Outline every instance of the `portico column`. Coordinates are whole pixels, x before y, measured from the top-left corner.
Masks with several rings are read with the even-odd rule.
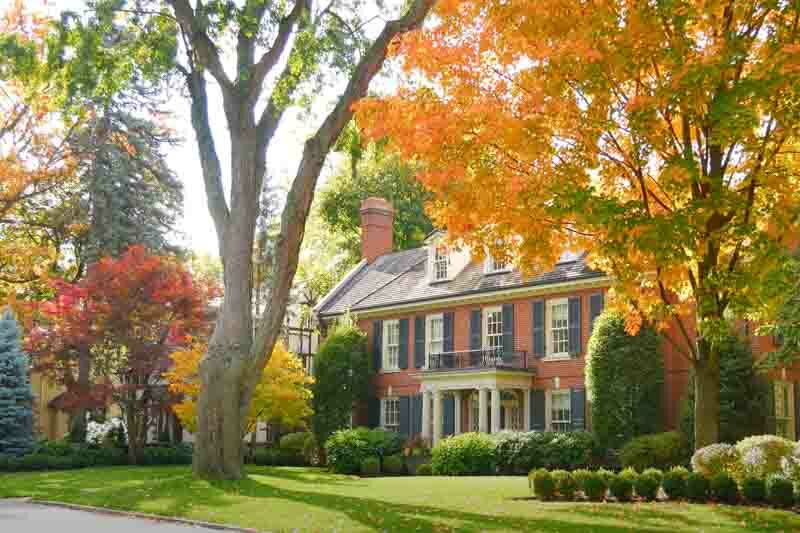
[[[489,431],[487,420],[488,416],[488,390],[485,388],[479,388],[479,432],[484,433],[488,433]]]
[[[430,442],[432,436],[431,433],[431,411],[432,393],[429,391],[423,391],[422,414],[422,438]]]
[[[433,393],[433,443],[434,445],[442,439],[443,429],[443,396],[441,390],[435,390]]]
[[[501,417],[501,407],[500,390],[496,387],[491,389],[491,433],[498,433],[501,429],[500,419]]]
[[[523,402],[523,427],[525,431],[531,431],[530,425],[531,403],[531,389],[524,389],[522,394]]]
[[[462,393],[459,389],[453,392],[454,400],[454,434],[457,435],[462,433]]]

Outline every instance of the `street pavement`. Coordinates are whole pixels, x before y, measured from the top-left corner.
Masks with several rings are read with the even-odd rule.
[[[22,500],[0,500],[0,533],[212,533],[220,533],[216,529],[131,517],[82,511],[60,507],[40,505]]]

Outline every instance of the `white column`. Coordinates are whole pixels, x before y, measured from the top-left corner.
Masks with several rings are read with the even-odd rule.
[[[498,433],[501,429],[500,421],[501,415],[500,416],[501,405],[500,390],[497,388],[491,388],[491,433]]]
[[[523,405],[523,427],[525,431],[531,431],[530,425],[531,403],[531,389],[524,389],[522,395],[524,407]]]
[[[441,390],[435,390],[433,393],[433,443],[434,445],[442,439],[443,431],[443,396]]]
[[[453,392],[454,400],[454,435],[462,434],[462,393],[459,389]]]
[[[479,391],[479,422],[478,426],[481,433],[488,433],[489,431],[487,420],[488,416],[488,389],[482,387]]]
[[[430,442],[432,436],[431,433],[431,411],[432,393],[429,391],[423,391],[422,414],[422,438]]]

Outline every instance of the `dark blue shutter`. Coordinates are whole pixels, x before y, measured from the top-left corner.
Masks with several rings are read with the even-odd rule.
[[[409,333],[409,320],[405,318],[399,320],[399,335],[398,358],[399,363],[398,365],[400,369],[408,369],[408,355]]]
[[[425,318],[420,316],[415,318],[414,333],[415,333],[414,350],[414,363],[415,368],[422,368],[425,364]]]
[[[380,426],[380,414],[381,404],[380,400],[376,397],[370,397],[368,403],[368,427],[375,428]]]
[[[569,354],[573,357],[577,357],[582,353],[581,340],[581,297],[573,297],[568,300],[569,346]]]
[[[604,307],[604,293],[599,293],[597,294],[592,294],[589,298],[589,310],[590,314],[589,318],[590,322],[590,335],[593,330],[595,321],[602,312]]]
[[[532,324],[533,342],[532,347],[534,356],[538,357],[542,357],[546,354],[545,345],[545,300],[538,300],[533,302],[532,303]]]
[[[503,361],[510,364],[513,360],[515,347],[514,342],[514,308],[513,304],[503,304],[502,309],[503,341]]]
[[[383,322],[379,320],[373,321],[373,361],[374,369],[376,372],[380,371],[382,364],[382,344]]]
[[[405,437],[409,437],[411,434],[411,396],[401,396],[399,399],[399,434]]]
[[[423,397],[420,393],[411,397],[411,437],[422,434],[422,413]]]
[[[454,434],[455,428],[455,404],[454,397],[448,394],[443,397],[443,436],[450,436]]]
[[[505,427],[505,423],[506,415],[505,408],[501,405],[500,412],[500,427],[502,431]]]
[[[470,350],[481,350],[482,346],[482,331],[481,326],[482,318],[480,309],[471,310],[470,317]]]
[[[574,431],[586,430],[585,410],[586,402],[586,390],[582,388],[574,388],[570,390],[571,429]]]
[[[443,314],[443,352],[450,352],[454,351],[454,339],[453,335],[454,327],[454,312],[447,312]]]
[[[531,395],[530,422],[530,429],[533,431],[545,431],[545,391],[540,389],[535,389],[530,391]]]

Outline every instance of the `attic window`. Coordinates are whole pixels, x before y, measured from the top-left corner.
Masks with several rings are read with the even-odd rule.
[[[434,281],[440,281],[448,279],[448,258],[447,249],[441,246],[437,246],[434,251],[433,266],[433,277]]]
[[[504,260],[500,260],[496,259],[490,255],[486,260],[485,271],[487,274],[510,271],[510,265]]]

